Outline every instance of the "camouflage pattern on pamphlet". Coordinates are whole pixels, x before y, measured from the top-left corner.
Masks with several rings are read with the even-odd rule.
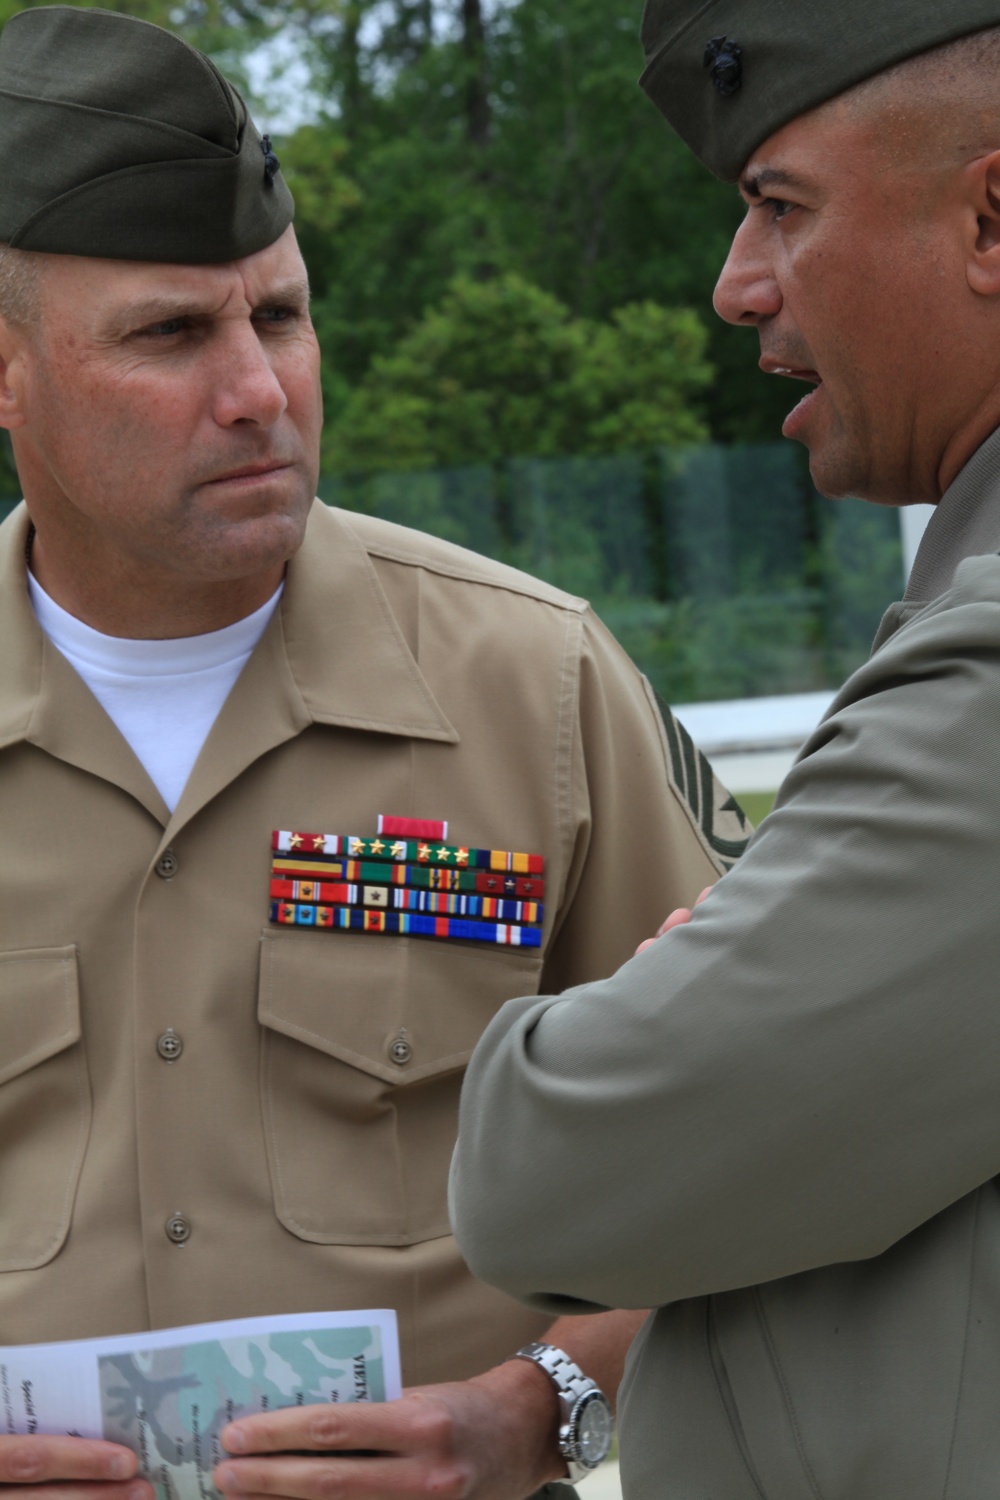
[[[268,1409],[333,1402],[386,1400],[385,1377],[380,1329],[368,1326],[271,1333],[209,1340],[144,1351],[103,1354],[98,1361],[104,1437],[139,1452],[142,1474],[155,1485],[159,1500],[217,1500],[219,1493],[211,1482],[212,1469],[223,1455],[218,1436],[229,1421]]]

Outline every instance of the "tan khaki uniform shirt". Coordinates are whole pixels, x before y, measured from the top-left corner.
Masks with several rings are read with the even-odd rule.
[[[626,1500],[991,1500],[1000,1493],[1000,556],[965,554],[1000,550],[1000,432],[975,455],[941,501],[919,553],[907,598],[887,613],[872,659],[851,678],[806,746],[744,858],[690,922],[613,976],[560,997],[512,1002],[488,1031],[469,1068],[453,1182],[458,1237],[475,1271],[539,1307],[658,1306],[631,1352],[620,1405],[622,1470]]]
[[[471,1280],[449,1235],[445,1189],[463,1067],[484,1026],[508,997],[610,973],[675,903],[690,901],[738,850],[739,828],[703,766],[675,746],[678,778],[690,774],[689,803],[674,786],[672,752],[642,679],[581,602],[443,542],[316,505],[276,614],[224,707],[172,818],[124,740],[69,665],[39,632],[25,590],[23,507],[0,533],[0,1343],[60,1339],[243,1315],[334,1307],[392,1306],[398,1310],[408,1382],[464,1377],[506,1355],[550,1321]],[[267,925],[272,829],[374,835],[378,814],[446,819],[458,843],[545,855],[544,952]],[[186,1244],[172,1243],[164,1226],[176,1214],[191,1226]],[[171,1027],[184,1048],[173,1063],[156,1046]],[[400,1064],[390,1050],[404,1031],[411,1060]]]

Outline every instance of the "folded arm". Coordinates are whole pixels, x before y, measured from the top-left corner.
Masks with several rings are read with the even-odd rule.
[[[995,874],[1000,838],[1000,797],[994,772],[1000,720],[1000,560],[983,558],[963,565],[955,598],[912,623],[853,678],[788,779],[776,808],[747,854],[694,916],[601,983],[581,985],[561,996],[512,1001],[489,1027],[467,1073],[452,1181],[452,1211],[459,1239],[474,1272],[526,1301],[552,1309],[660,1304],[876,1254],[999,1171],[1000,923],[996,920]]]

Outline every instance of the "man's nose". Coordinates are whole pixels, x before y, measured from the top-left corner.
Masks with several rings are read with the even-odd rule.
[[[718,316],[733,324],[754,326],[777,314],[782,304],[780,289],[769,261],[756,243],[749,219],[745,219],[737,232],[714,292],[713,304]]]
[[[287,408],[287,396],[268,356],[268,352],[251,323],[233,332],[221,353],[220,370],[214,389],[215,419],[220,426],[230,426],[240,422],[250,422],[265,428],[273,425]]]

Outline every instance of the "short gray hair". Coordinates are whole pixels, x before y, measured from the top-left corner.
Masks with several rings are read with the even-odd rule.
[[[37,253],[14,248],[0,241],[0,317],[12,327],[23,329],[37,322],[41,313],[40,266]]]

